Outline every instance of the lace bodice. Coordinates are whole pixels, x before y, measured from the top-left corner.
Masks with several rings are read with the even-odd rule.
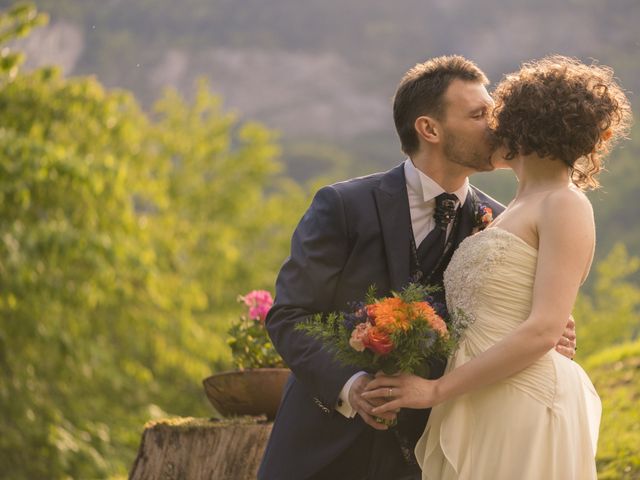
[[[455,253],[444,275],[444,282],[449,313],[455,318],[463,313],[466,321],[476,322],[484,313],[487,320],[494,322],[496,316],[505,316],[501,330],[511,330],[527,317],[530,311],[532,295],[537,259],[537,250],[512,233],[497,227],[492,227],[465,239]]]

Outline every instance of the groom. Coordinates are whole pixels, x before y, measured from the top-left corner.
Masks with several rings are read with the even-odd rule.
[[[372,376],[336,362],[318,341],[293,327],[313,314],[349,309],[349,303],[363,299],[369,286],[375,284],[378,295],[388,295],[391,290],[398,291],[414,277],[427,284],[441,284],[443,273],[455,249],[464,238],[485,226],[490,216],[503,212],[503,206],[468,183],[469,174],[492,170],[487,115],[493,103],[486,89],[487,78],[475,64],[459,56],[434,58],[409,70],[401,81],[394,99],[394,118],[402,149],[409,158],[391,170],[321,188],[293,234],[290,255],[277,278],[275,303],[265,322],[274,345],[293,372],[288,381],[258,475],[260,480],[371,480],[420,479],[420,473],[412,451],[426,424],[429,410],[408,410],[392,429],[376,421],[370,412],[373,406],[360,396]],[[571,358],[575,339],[571,326],[557,349]],[[441,376],[444,366],[433,363],[430,370],[434,376]]]

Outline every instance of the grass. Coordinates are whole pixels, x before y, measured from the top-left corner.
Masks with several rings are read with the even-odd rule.
[[[589,374],[603,402],[603,416],[601,425],[597,456],[598,478],[602,480],[640,480],[640,340],[627,344],[606,349],[591,356],[584,363],[584,368]]]

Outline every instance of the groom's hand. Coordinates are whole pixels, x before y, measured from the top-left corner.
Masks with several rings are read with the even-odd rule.
[[[576,353],[577,348],[576,343],[576,332],[574,318],[570,316],[563,335],[560,339],[555,348],[560,353],[570,359],[573,359]]]
[[[384,403],[384,400],[370,399],[368,400],[362,397],[362,395],[368,383],[374,379],[371,375],[362,375],[356,379],[349,392],[349,402],[364,421],[366,423],[376,430],[387,430],[388,426],[375,420],[379,418],[391,421],[396,418],[396,412],[388,412],[377,415],[371,413],[373,408]]]

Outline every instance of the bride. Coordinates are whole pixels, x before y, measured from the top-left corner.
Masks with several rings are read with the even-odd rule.
[[[624,136],[630,123],[630,104],[607,66],[587,65],[566,57],[552,56],[523,66],[519,72],[506,76],[494,92],[496,105],[490,121],[498,146],[493,158],[494,166],[513,168],[520,183],[515,197],[501,216],[485,230],[465,240],[457,250],[444,276],[449,315],[464,315],[472,320],[447,368],[446,375],[434,381],[407,374],[396,376],[379,375],[368,386],[366,396],[387,401],[373,411],[377,414],[402,408],[433,408],[425,431],[414,450],[425,479],[544,479],[596,479],[595,456],[601,412],[600,398],[582,368],[554,350],[594,256],[595,234],[592,206],[582,190],[599,186],[595,175],[601,170],[601,160],[615,139]]]

